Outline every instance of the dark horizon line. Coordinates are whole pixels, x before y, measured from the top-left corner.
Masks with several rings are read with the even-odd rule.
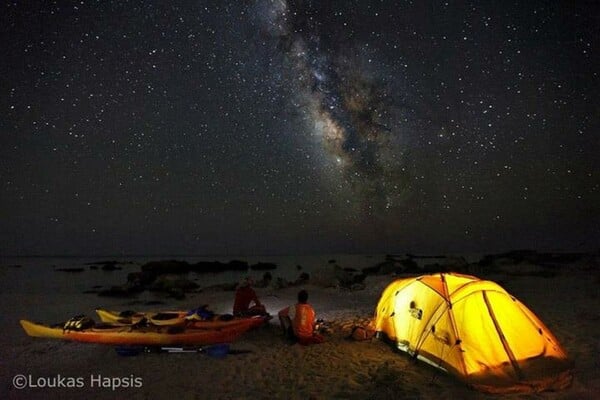
[[[455,255],[473,254],[492,255],[502,254],[521,251],[530,251],[540,253],[583,254],[600,254],[600,249],[596,250],[577,250],[557,249],[549,250],[535,249],[516,248],[509,250],[485,251],[474,251],[440,252],[435,251],[429,252],[415,252],[411,251],[393,252],[381,252],[377,251],[369,252],[355,252],[351,251],[345,252],[328,252],[318,251],[314,252],[280,253],[244,254],[229,254],[209,253],[205,254],[185,253],[154,253],[140,254],[136,253],[90,254],[0,254],[0,258],[104,258],[131,257],[135,258],[148,257],[154,258],[159,257],[218,257],[220,258],[267,257],[313,256],[338,255],[355,255],[360,256],[389,255],[393,256],[402,255],[406,256],[411,255],[418,258],[425,257],[445,257]]]
[[[363,255],[367,256],[384,254],[389,255],[397,255],[401,252],[389,252],[387,253],[373,252],[307,252],[305,253],[273,253],[251,254],[227,254],[211,253],[205,254],[183,253],[160,253],[138,254],[134,253],[112,254],[10,254],[6,255],[0,254],[0,258],[4,257],[7,258],[98,258],[121,257],[261,257],[306,256],[331,255],[337,254],[352,255]]]

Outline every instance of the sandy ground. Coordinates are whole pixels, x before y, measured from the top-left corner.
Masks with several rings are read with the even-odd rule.
[[[113,347],[29,338],[20,329],[17,319],[25,317],[53,323],[59,315],[70,316],[74,309],[92,312],[98,304],[108,308],[127,308],[125,300],[103,299],[89,295],[54,297],[40,308],[43,299],[24,300],[11,293],[0,295],[5,313],[2,321],[7,330],[0,343],[0,399],[108,399],[119,398],[144,399],[414,399],[598,399],[600,389],[600,274],[571,267],[552,277],[518,276],[505,273],[481,277],[496,281],[531,308],[556,335],[574,363],[574,382],[568,390],[524,395],[489,395],[472,390],[454,378],[393,351],[390,346],[376,339],[360,343],[346,339],[352,326],[363,323],[370,318],[383,288],[396,278],[389,276],[373,276],[366,279],[366,289],[353,291],[307,285],[311,302],[320,317],[330,322],[333,330],[324,344],[306,347],[289,343],[282,335],[275,317],[269,325],[248,333],[230,348],[247,352],[216,359],[203,354],[143,354],[133,357],[118,356]],[[201,303],[209,303],[216,312],[228,312],[232,302],[232,293],[213,290],[192,295],[182,302],[173,301],[172,308],[193,307]],[[282,289],[259,289],[258,293],[272,314],[294,302],[298,287]],[[36,380],[51,382],[58,377],[83,379],[83,388],[32,387],[16,389],[12,381],[19,373]],[[91,381],[100,377],[139,387],[99,387]],[[31,301],[37,304],[34,312],[24,314],[31,306]]]

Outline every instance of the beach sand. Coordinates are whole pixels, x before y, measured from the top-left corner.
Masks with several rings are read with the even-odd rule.
[[[332,330],[325,343],[306,347],[291,343],[282,335],[276,316],[269,325],[247,333],[230,348],[244,351],[218,359],[199,353],[167,354],[144,353],[133,357],[120,357],[111,346],[73,343],[27,337],[18,324],[20,317],[51,323],[78,313],[93,315],[94,307],[127,308],[127,300],[61,292],[28,297],[18,291],[0,294],[3,311],[2,323],[7,329],[0,342],[0,398],[5,399],[253,399],[562,399],[598,399],[600,390],[600,273],[587,264],[560,269],[552,276],[539,277],[532,273],[519,275],[509,268],[493,274],[474,273],[482,278],[494,280],[532,309],[558,338],[574,364],[574,381],[570,388],[562,391],[537,394],[490,395],[473,390],[456,379],[425,364],[393,351],[389,345],[377,339],[360,342],[347,339],[353,325],[363,324],[371,318],[380,295],[384,288],[397,277],[389,275],[367,276],[364,290],[348,290],[311,284],[305,285],[318,316],[330,322]],[[192,294],[184,300],[161,305],[161,309],[195,307],[199,304],[210,304],[214,312],[229,313],[234,293],[215,289]],[[299,286],[281,289],[259,288],[257,292],[271,314],[294,302]],[[81,379],[79,388],[32,387],[17,389],[12,381],[21,373],[34,382],[50,385],[57,377]],[[116,378],[120,384],[140,387],[100,387],[97,379]],[[4,267],[2,274],[5,279],[15,272]]]

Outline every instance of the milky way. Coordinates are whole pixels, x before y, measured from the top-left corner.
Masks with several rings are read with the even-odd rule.
[[[286,73],[293,76],[290,80],[296,85],[296,103],[306,117],[307,127],[338,170],[342,173],[344,185],[350,189],[352,201],[365,216],[383,216],[386,211],[398,206],[407,192],[406,184],[407,174],[404,166],[401,130],[392,120],[398,118],[400,111],[394,104],[394,94],[390,92],[390,86],[378,73],[377,61],[370,58],[369,52],[357,44],[336,37],[329,32],[321,32],[316,18],[321,10],[310,2],[289,2],[283,0],[260,2],[257,12],[262,13],[266,31],[277,41],[277,49],[289,62],[290,68]]]

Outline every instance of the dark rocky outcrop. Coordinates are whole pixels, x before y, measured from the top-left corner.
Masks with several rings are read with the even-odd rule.
[[[85,265],[90,266],[90,269],[96,269],[100,268],[105,271],[121,270],[123,268],[122,267],[118,265],[130,264],[134,264],[133,262],[129,261],[106,260],[102,261],[92,262],[84,264]]]
[[[365,268],[361,271],[367,275],[407,274],[427,274],[439,272],[464,272],[468,270],[468,262],[462,257],[434,256],[416,256],[411,254],[407,254],[407,258],[402,258],[398,256],[387,255],[385,261],[379,263],[373,266]],[[421,267],[414,259],[425,259],[432,262]]]
[[[271,284],[271,286],[277,289],[304,285],[310,283],[310,274],[304,272],[299,275],[297,279],[293,281],[289,281],[281,277],[277,277]]]
[[[232,260],[227,263],[217,261],[207,262],[204,261],[194,264],[191,269],[193,272],[200,273],[215,273],[227,271],[247,271],[249,268],[249,264],[245,261],[236,260]]]
[[[127,275],[127,283],[134,286],[146,286],[152,284],[156,279],[158,275],[152,271],[145,271],[143,270],[139,272],[132,272]]]
[[[588,263],[595,264],[595,256],[585,253],[539,253],[533,250],[515,250],[509,252],[485,255],[478,263],[479,266],[496,268],[508,265],[531,264],[549,268],[566,266],[576,264],[584,264]]]
[[[158,300],[152,300],[144,302],[144,305],[150,306],[157,305],[162,305],[166,304],[162,301]]]
[[[404,259],[398,260],[387,257],[385,261],[379,263],[371,267],[363,268],[362,272],[366,275],[384,275],[388,274],[411,273],[415,273],[421,271],[415,261],[411,259]]]
[[[357,288],[357,285],[362,284],[365,279],[367,275],[364,270],[360,271],[356,269],[352,268],[343,268],[337,265],[334,268],[336,282],[336,286],[343,288],[349,289],[353,288]]]
[[[306,272],[304,272],[299,275],[299,277],[291,284],[294,285],[301,285],[306,284],[308,283],[310,279],[310,275]]]
[[[184,261],[172,260],[163,260],[161,261],[152,261],[145,264],[141,266],[142,272],[146,272],[153,273],[156,275],[165,274],[184,274],[190,272],[191,266],[188,262]]]
[[[262,279],[254,284],[255,287],[261,288],[268,287],[271,283],[273,279],[272,274],[268,271],[264,273]]]
[[[120,270],[123,268],[115,265],[117,264],[105,264],[100,268],[104,271],[109,271]]]
[[[209,286],[203,288],[202,291],[213,291],[217,290],[228,291],[234,291],[238,288],[238,283],[236,282],[231,282],[229,283],[225,283],[217,284]]]
[[[420,268],[419,268],[417,263],[412,259],[407,259],[399,260],[402,267],[402,272],[405,273],[416,273],[420,272]]]
[[[257,270],[262,271],[269,270],[273,270],[277,268],[277,265],[273,263],[258,262],[258,263],[251,265],[250,268],[252,270]]]
[[[438,262],[424,265],[423,272],[430,274],[440,272],[452,272],[465,273],[469,271],[469,265],[464,257],[435,257],[442,262]]]
[[[76,267],[69,267],[65,268],[55,268],[55,271],[58,271],[72,273],[76,273],[83,272],[84,270],[84,268]]]
[[[178,300],[182,300],[185,299],[186,295],[184,290],[179,288],[171,288],[167,293],[168,297]]]
[[[197,289],[200,286],[194,282],[189,280],[185,278],[178,277],[176,278],[172,278],[168,276],[159,276],[148,288],[149,290],[154,291],[160,291],[169,293],[175,291],[189,291]]]
[[[98,295],[102,296],[123,297],[129,297],[146,290],[163,293],[170,297],[181,299],[185,297],[185,293],[198,290],[199,285],[191,280],[181,276],[191,272],[198,273],[215,273],[227,271],[248,271],[249,265],[246,261],[234,260],[225,263],[217,261],[203,261],[193,264],[184,261],[174,260],[161,260],[159,261],[152,261],[142,265],[139,272],[132,272],[127,275],[127,280],[125,284],[118,286],[114,286],[109,289],[99,291]],[[275,264],[263,263],[259,263],[258,268],[270,268]],[[113,262],[107,262],[103,265],[113,265]],[[237,284],[233,284],[233,289]]]
[[[422,269],[423,273],[427,274],[431,274],[441,272],[449,272],[454,271],[447,266],[447,265],[436,263],[433,264],[426,264]]]
[[[138,293],[137,291],[133,290],[125,285],[120,286],[112,286],[111,288],[103,290],[98,292],[98,296],[105,297],[130,297]]]

